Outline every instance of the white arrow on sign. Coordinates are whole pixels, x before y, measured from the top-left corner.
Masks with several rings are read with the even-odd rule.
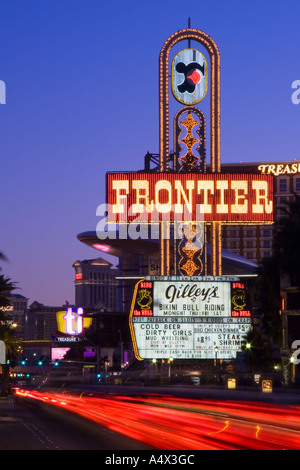
[[[4,341],[0,341],[0,364],[6,364],[6,350]]]

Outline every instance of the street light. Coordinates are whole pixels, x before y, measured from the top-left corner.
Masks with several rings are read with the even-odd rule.
[[[249,381],[249,355],[251,347],[251,343],[247,342],[245,346],[246,350],[246,354],[247,366],[247,381]]]
[[[172,356],[169,358],[169,378],[171,378],[171,364],[173,361],[174,360]]]
[[[154,358],[152,359],[152,363],[155,367],[155,378],[156,378],[158,374],[157,373],[157,360],[158,359]]]
[[[218,346],[215,346],[214,350],[215,352],[215,366],[217,366],[217,360],[218,348],[219,350]]]
[[[218,346],[215,346],[214,350],[215,352],[215,366],[216,370],[215,375],[215,380],[217,384],[219,380],[218,360],[218,348],[219,350]]]
[[[296,370],[295,369],[295,360],[293,354],[290,358],[291,368],[291,382],[294,383],[295,383]]]

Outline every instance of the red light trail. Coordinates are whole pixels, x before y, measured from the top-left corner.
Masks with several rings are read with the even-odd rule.
[[[300,407],[248,402],[182,399],[164,395],[132,397],[90,394],[72,395],[67,393],[45,393],[16,389],[17,396],[41,401],[50,405],[60,407],[84,417],[106,428],[146,444],[154,449],[167,450],[300,450]]]

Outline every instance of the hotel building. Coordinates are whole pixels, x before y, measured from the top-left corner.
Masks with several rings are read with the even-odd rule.
[[[274,209],[274,223],[284,212],[284,207],[287,202],[293,198],[295,194],[300,194],[300,160],[292,160],[290,161],[250,163],[234,163],[222,164],[222,173],[246,173],[270,174],[274,176],[273,181]],[[274,225],[224,225],[222,232],[222,247],[257,264],[265,257],[271,256],[273,245],[273,235]]]
[[[75,271],[75,305],[94,310],[96,307],[97,309],[109,312],[116,312],[120,311],[119,299],[120,295],[119,290],[119,282],[115,279],[119,272],[118,268],[114,267],[111,263],[101,258],[96,259],[77,261],[72,265]]]

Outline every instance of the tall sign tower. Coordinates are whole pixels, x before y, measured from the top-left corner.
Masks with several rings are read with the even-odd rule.
[[[188,47],[177,53],[172,62],[171,75],[171,87],[173,98],[183,105],[174,118],[174,155],[173,170],[186,173],[206,173],[206,117],[199,107],[203,100],[207,100],[210,94],[210,135],[211,173],[217,173],[221,171],[220,142],[220,55],[217,45],[209,35],[195,29],[188,28],[179,31],[170,36],[165,42],[161,50],[159,60],[159,128],[160,172],[169,172],[170,152],[170,94],[169,77],[170,53],[177,44],[183,41],[188,41]],[[196,224],[185,225],[186,242],[174,243],[174,264],[176,273],[191,275],[210,274],[219,277],[222,273],[221,240],[221,222],[213,221],[210,225],[211,257],[211,266],[207,268],[206,259],[206,240],[207,232],[206,227]],[[170,247],[169,240],[164,234],[164,228],[162,223],[161,250],[161,275],[170,275]],[[191,47],[191,40],[204,48],[207,58],[198,50]],[[187,262],[179,264],[178,258]],[[185,138],[179,139],[185,130]],[[204,263],[200,258],[204,251]],[[184,120],[180,121],[181,116],[186,116]],[[185,271],[181,266],[187,266]],[[201,236],[197,238],[200,230]]]
[[[216,349],[219,358],[233,359],[241,348],[243,339],[251,327],[251,313],[245,284],[235,277],[222,275],[221,230],[222,224],[264,224],[273,222],[273,197],[272,176],[259,174],[221,173],[220,138],[220,55],[217,47],[211,36],[189,27],[175,33],[168,38],[161,49],[159,59],[159,164],[155,171],[132,173],[107,173],[108,220],[118,224],[129,225],[133,220],[145,227],[159,227],[160,266],[160,276],[147,276],[139,281],[135,287],[129,321],[137,359],[214,359]],[[177,108],[170,123],[170,106],[172,102]],[[188,47],[178,48],[178,43],[188,41]],[[174,151],[170,151],[172,133]],[[210,257],[208,257],[208,241],[210,245]],[[209,141],[209,153],[205,146]],[[197,45],[191,48],[191,41]]]

